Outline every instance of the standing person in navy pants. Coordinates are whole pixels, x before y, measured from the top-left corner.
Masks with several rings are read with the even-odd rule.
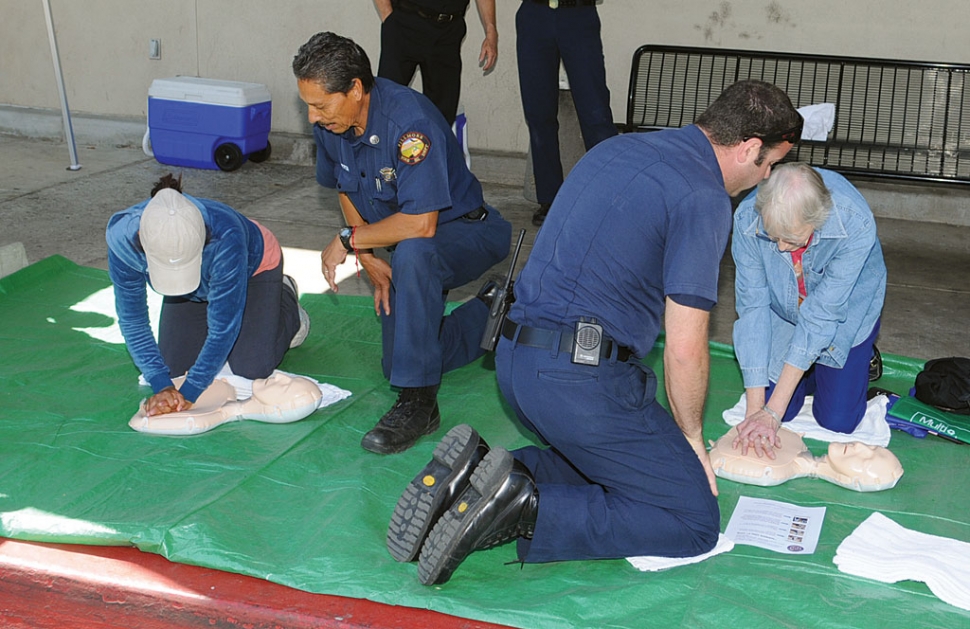
[[[533,216],[533,225],[541,225],[563,181],[563,175],[558,134],[559,72],[560,60],[566,71],[586,150],[618,133],[612,118],[600,30],[601,26],[594,0],[524,0],[516,13],[517,57],[521,97],[529,133],[537,200],[540,206]]]

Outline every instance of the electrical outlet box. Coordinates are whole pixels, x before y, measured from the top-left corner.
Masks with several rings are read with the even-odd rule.
[[[150,39],[149,44],[149,59],[156,60],[161,59],[161,44],[160,39]]]

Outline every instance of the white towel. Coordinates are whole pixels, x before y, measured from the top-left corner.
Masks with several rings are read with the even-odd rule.
[[[883,395],[878,395],[868,402],[865,414],[854,432],[849,434],[831,431],[819,426],[812,413],[813,396],[806,396],[803,406],[795,417],[789,422],[784,423],[784,426],[802,436],[828,442],[860,442],[870,445],[886,447],[890,443],[891,433],[886,417],[886,406],[889,400]],[[738,403],[733,407],[724,411],[721,416],[728,425],[735,426],[744,420],[746,409],[746,400],[743,393]]]
[[[318,386],[322,395],[318,408],[324,408],[350,396],[351,392],[326,383],[321,383],[307,376],[278,370],[273,373],[281,373],[291,376],[299,376],[315,382]],[[224,379],[235,388],[237,400],[246,400],[252,396],[252,380],[234,374],[227,362],[214,379]],[[140,374],[139,379],[139,385],[148,387],[148,381]]]
[[[880,513],[874,512],[839,545],[833,561],[842,572],[887,583],[911,580],[924,582],[935,596],[949,604],[970,611],[970,543],[906,529]]]
[[[704,554],[692,557],[680,558],[676,558],[648,556],[631,557],[627,559],[634,567],[641,571],[655,572],[665,570],[674,567],[696,563],[722,553],[731,551],[734,547],[734,542],[723,534],[719,534],[719,538],[715,548]]]
[[[834,126],[835,114],[835,105],[832,103],[821,103],[819,104],[809,105],[798,108],[798,112],[802,115],[804,122],[801,139],[815,141],[826,141],[829,134]]]

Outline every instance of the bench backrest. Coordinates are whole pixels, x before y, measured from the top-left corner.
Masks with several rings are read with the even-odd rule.
[[[796,145],[787,158],[846,173],[880,177],[970,183],[970,65],[722,49],[649,45],[640,47],[634,55],[630,78],[626,126],[628,131],[646,131],[690,125],[726,87],[741,79],[758,79],[775,84],[789,95],[796,107],[822,103],[834,103],[836,110],[834,127],[826,142],[803,141]]]

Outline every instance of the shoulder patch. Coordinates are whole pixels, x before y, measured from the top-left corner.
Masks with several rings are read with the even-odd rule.
[[[423,133],[412,131],[404,133],[398,140],[399,157],[400,161],[410,165],[417,164],[424,160],[430,150],[431,144],[427,137]]]

